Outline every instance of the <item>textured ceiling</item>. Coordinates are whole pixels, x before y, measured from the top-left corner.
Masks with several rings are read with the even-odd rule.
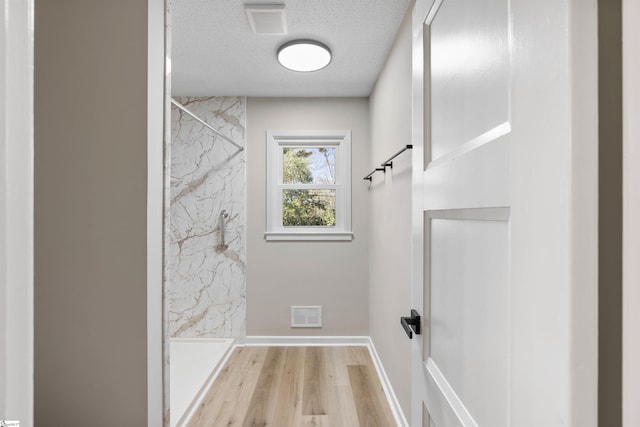
[[[369,95],[411,0],[285,0],[281,1],[239,0],[173,0],[172,5],[172,94],[178,96],[271,96],[275,97],[302,96],[314,97],[318,96],[345,97]],[[333,55],[332,63],[323,70],[309,73],[297,73],[285,69],[277,63],[276,52],[281,44],[297,38],[308,38],[318,40],[331,48]],[[285,3],[286,7],[288,31],[287,35],[257,35],[251,31],[244,9],[244,3],[251,4]]]

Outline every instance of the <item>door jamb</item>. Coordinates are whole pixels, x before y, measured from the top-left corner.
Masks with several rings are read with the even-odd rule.
[[[624,427],[640,426],[640,408],[637,404],[640,398],[640,326],[640,265],[637,261],[640,254],[640,123],[637,119],[640,115],[640,28],[636,25],[640,17],[640,4],[635,0],[623,0],[622,27],[624,44],[622,56],[623,66],[623,296],[623,326],[622,350],[623,366],[622,423]]]
[[[33,209],[34,201],[33,77],[34,51],[34,0],[2,0],[0,13],[2,25],[0,33],[0,127],[2,134],[0,138],[0,349],[0,419],[6,418],[19,420],[24,427],[31,427],[33,423],[34,384],[33,380],[34,346],[34,275],[33,271],[34,249],[33,239],[34,233]]]
[[[164,382],[163,371],[163,260],[164,162],[165,83],[165,16],[166,0],[148,0],[148,40],[147,115],[147,423],[149,427],[167,425],[169,419],[163,421]]]

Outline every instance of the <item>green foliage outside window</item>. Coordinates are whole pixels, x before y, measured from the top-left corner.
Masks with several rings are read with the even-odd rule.
[[[335,226],[335,207],[336,197],[335,190],[329,189],[284,189],[283,194],[283,226]],[[323,155],[331,175],[330,179],[333,180],[333,149],[330,153],[326,148],[305,149],[291,148],[283,148],[283,183],[292,184],[314,184],[314,175],[311,169],[310,161],[314,149]]]

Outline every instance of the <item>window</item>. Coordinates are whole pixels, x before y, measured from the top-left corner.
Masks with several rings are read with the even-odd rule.
[[[351,240],[351,131],[267,131],[267,229],[265,234],[266,240]]]

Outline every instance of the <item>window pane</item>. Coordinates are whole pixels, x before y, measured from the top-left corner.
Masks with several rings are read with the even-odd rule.
[[[283,226],[287,227],[302,226],[335,226],[336,190],[313,190],[291,189],[284,189],[283,194],[282,206],[283,212]]]
[[[335,147],[311,147],[299,148],[283,147],[283,173],[282,182],[285,184],[335,184]]]

